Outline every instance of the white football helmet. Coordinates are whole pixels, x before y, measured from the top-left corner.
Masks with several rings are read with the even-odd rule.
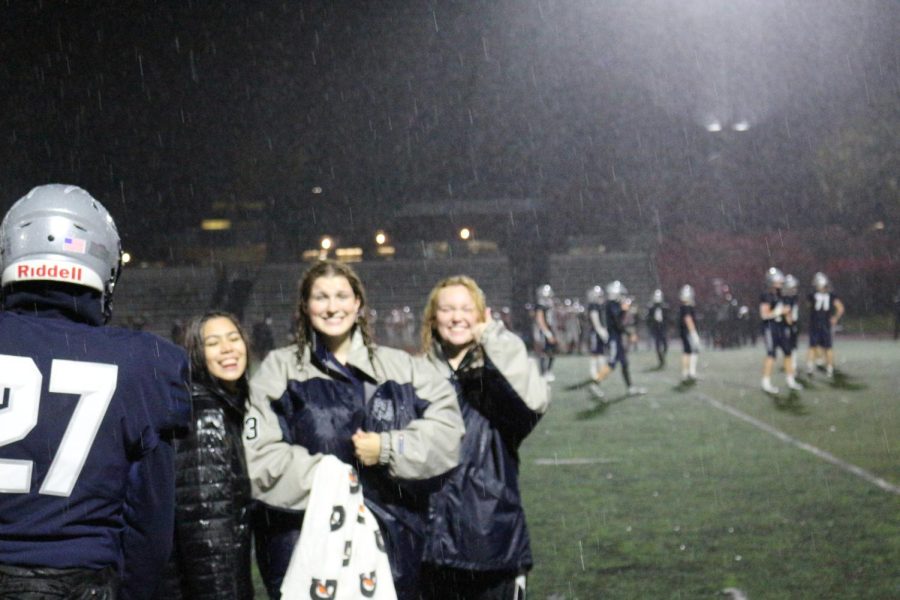
[[[605,297],[603,288],[599,285],[595,285],[587,291],[586,296],[588,303],[600,304],[604,301]]]
[[[772,267],[767,270],[766,276],[766,285],[770,287],[781,287],[784,283],[784,276],[783,272],[779,268]]]
[[[816,272],[814,276],[812,281],[814,288],[818,291],[822,291],[826,290],[830,286],[830,282],[828,278],[824,273],[820,272]]]
[[[104,317],[109,320],[114,288],[121,272],[121,242],[115,223],[106,209],[86,191],[77,186],[57,184],[37,186],[11,207],[0,225],[0,284],[4,287],[11,283],[27,281],[56,281],[89,287],[100,292]]]
[[[606,288],[606,294],[610,301],[618,301],[629,292],[625,287],[618,279],[609,283]]]
[[[783,293],[788,296],[793,296],[797,295],[799,282],[798,282],[797,278],[790,274],[786,274],[784,278]]]
[[[685,284],[680,288],[679,293],[679,298],[682,303],[687,304],[694,304],[695,299],[695,295],[694,290],[691,285]]]
[[[655,289],[651,297],[651,304],[657,304],[655,303],[662,304],[664,301],[664,297],[663,293],[661,289]]]
[[[544,306],[551,305],[555,294],[552,288],[549,284],[543,284],[537,288],[536,293],[536,298],[537,304]]]

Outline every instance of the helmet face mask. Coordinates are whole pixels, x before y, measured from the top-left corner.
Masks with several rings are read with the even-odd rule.
[[[87,287],[98,291],[101,296],[103,315],[108,320],[110,316],[113,292],[121,270],[121,241],[113,219],[102,205],[83,189],[71,185],[51,184],[36,187],[10,207],[0,227],[0,281],[4,287],[12,283],[27,281],[55,281]]]

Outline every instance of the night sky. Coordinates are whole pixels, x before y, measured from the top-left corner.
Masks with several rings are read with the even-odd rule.
[[[36,184],[58,181],[82,185],[105,203],[115,216],[127,247],[150,255],[194,237],[201,218],[221,216],[254,223],[260,231],[296,231],[302,245],[323,232],[360,238],[378,227],[390,227],[398,210],[407,204],[531,197],[552,208],[545,226],[549,236],[647,228],[690,222],[737,231],[761,227],[798,227],[854,217],[860,222],[898,214],[900,103],[900,3],[893,1],[714,0],[383,2],[146,2],[77,4],[9,1],[0,10],[0,85],[3,110],[0,119],[0,187],[4,209]],[[853,172],[837,183],[865,191],[857,208],[822,209],[823,185],[839,164]]]

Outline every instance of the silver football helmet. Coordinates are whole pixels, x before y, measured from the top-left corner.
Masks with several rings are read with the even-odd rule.
[[[679,298],[682,303],[687,304],[694,304],[695,299],[695,295],[694,290],[691,285],[685,284],[680,288],[679,293]]]
[[[72,185],[50,184],[36,187],[11,207],[0,225],[0,285],[33,280],[56,281],[85,286],[100,291],[104,316],[108,320],[110,316],[113,292],[121,270],[121,241],[114,221],[103,205],[82,188]]]
[[[545,306],[551,304],[555,294],[552,288],[549,284],[543,284],[537,288],[536,293],[536,300],[539,305],[543,305]]]
[[[799,282],[798,282],[797,278],[790,274],[786,274],[784,278],[783,293],[788,296],[793,296],[797,295]]]
[[[662,304],[664,301],[664,297],[663,293],[661,289],[657,289],[652,293],[651,300],[651,304]]]
[[[785,278],[783,272],[779,269],[774,267],[770,267],[766,273],[766,285],[770,287],[781,287],[784,283]]]
[[[619,280],[615,280],[607,285],[606,290],[606,294],[610,301],[618,301],[629,292],[627,290],[625,287]]]
[[[588,303],[600,304],[604,302],[605,296],[603,288],[599,285],[595,285],[587,291],[586,296]]]
[[[814,288],[818,291],[824,291],[830,286],[830,282],[828,278],[824,273],[820,272],[816,272],[814,276],[812,281]]]

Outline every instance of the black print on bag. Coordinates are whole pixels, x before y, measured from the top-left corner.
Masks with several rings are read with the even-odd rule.
[[[327,580],[323,581],[318,579],[313,579],[310,588],[310,598],[313,600],[333,600],[336,594],[337,582],[336,580]]]
[[[375,571],[373,571],[367,574],[363,573],[359,574],[360,582],[360,592],[365,597],[373,597],[377,587],[377,579]]]
[[[352,469],[349,474],[350,492],[352,494],[358,493],[360,489],[360,483],[359,485],[358,475],[355,469]]]
[[[385,547],[382,535],[380,531],[375,531],[374,533],[376,545],[379,551],[385,552]]]
[[[333,507],[331,516],[330,521],[331,531],[335,531],[341,528],[345,521],[345,509],[341,506],[337,505]]]
[[[359,509],[357,515],[357,522],[361,524],[365,524],[366,520],[365,518],[365,514],[366,510],[364,504],[360,504]]]
[[[342,566],[347,566],[350,564],[352,547],[352,541],[348,539],[345,543]]]

